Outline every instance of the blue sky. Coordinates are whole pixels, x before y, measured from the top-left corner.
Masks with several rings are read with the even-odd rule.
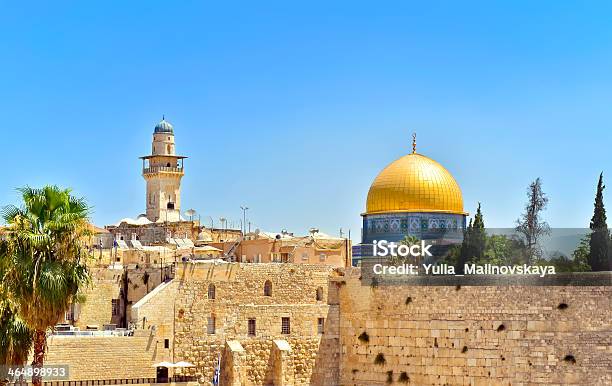
[[[551,201],[544,217],[553,227],[585,227],[591,217],[596,180],[602,170],[612,188],[612,31],[610,2],[502,2],[240,2],[32,2],[26,9],[17,2],[3,4],[3,21],[0,25],[0,101],[3,166],[0,170],[0,204],[17,203],[16,186],[52,183],[71,187],[94,207],[93,220],[101,226],[144,211],[145,198],[138,157],[149,152],[152,130],[163,114],[174,124],[178,152],[188,156],[182,192],[183,209],[196,208],[206,223],[222,216],[238,221],[241,217],[240,205],[248,205],[253,228],[302,232],[313,226],[335,235],[340,227],[358,237],[369,183],[384,166],[409,151],[412,131],[418,132],[418,151],[445,165],[463,188],[465,209],[472,212],[481,200],[487,227],[511,226],[522,210],[527,184],[540,176]],[[612,208],[612,196],[608,189],[605,202]]]

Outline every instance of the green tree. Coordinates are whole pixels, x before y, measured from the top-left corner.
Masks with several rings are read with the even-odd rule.
[[[520,257],[523,246],[520,240],[503,235],[491,235],[486,238],[485,263],[501,265],[510,265],[517,264],[519,261],[518,255]]]
[[[471,258],[478,260],[483,259],[485,255],[486,241],[486,233],[484,223],[484,219],[481,210],[481,205],[479,201],[478,205],[471,231],[470,244],[471,242]]]
[[[21,366],[25,364],[28,356],[32,347],[33,332],[16,313],[17,308],[8,291],[4,279],[0,283],[0,384],[6,384],[9,380],[7,366]],[[8,259],[6,257],[6,243],[0,242],[0,278],[4,278],[4,274],[6,271]],[[2,234],[0,234],[0,241],[2,238]]]
[[[467,227],[464,232],[463,240],[460,248],[451,250],[445,262],[455,262],[455,267],[458,273],[464,273],[464,265],[469,262],[482,260],[484,257],[486,246],[486,233],[484,223],[484,218],[481,209],[481,204],[478,203],[477,211],[473,219],[471,217]]]
[[[611,269],[609,260],[610,234],[607,225],[606,213],[603,200],[603,191],[606,187],[603,183],[603,173],[600,173],[594,205],[594,213],[590,223],[590,228],[592,231],[589,242],[590,252],[588,261],[593,271],[606,271]]]
[[[525,206],[525,211],[517,221],[516,231],[524,238],[526,249],[526,259],[528,263],[532,263],[540,259],[542,254],[538,244],[539,238],[550,233],[550,229],[547,223],[541,219],[541,212],[547,207],[548,199],[542,189],[542,184],[540,178],[538,178],[530,184],[527,191],[528,200]]]
[[[71,195],[71,191],[53,186],[47,186],[41,189],[35,189],[27,187],[19,189],[23,202],[22,207],[8,206],[2,210],[2,216],[8,226],[4,239],[5,260],[2,281],[15,303],[18,315],[34,333],[34,355],[32,365],[39,368],[43,365],[46,343],[46,334],[48,329],[60,321],[79,292],[89,281],[89,275],[85,264],[86,252],[83,241],[89,234],[87,217],[89,209],[84,200]],[[34,385],[40,385],[43,380],[39,377],[34,377],[32,381]]]
[[[463,240],[460,248],[453,251],[459,254],[456,258],[449,256],[449,260],[456,261],[455,269],[458,273],[463,274],[465,265],[471,258],[472,247],[471,240],[473,224],[471,217],[467,227],[463,233]]]
[[[410,257],[404,257],[399,255],[397,256],[389,256],[387,259],[387,263],[391,265],[397,265],[406,263]],[[418,237],[407,235],[397,244],[411,246],[420,243],[421,241]],[[416,262],[416,258],[412,258],[415,262]]]
[[[590,254],[590,236],[586,236],[581,239],[579,244],[576,249],[572,252],[573,266],[573,272],[580,272],[591,271],[592,269],[588,261]]]
[[[33,332],[20,317],[16,314],[16,307],[11,300],[6,297],[0,301],[0,365],[14,365],[19,366],[24,365],[32,347],[33,336]],[[1,372],[5,370],[4,367],[0,372],[0,383],[7,375]]]

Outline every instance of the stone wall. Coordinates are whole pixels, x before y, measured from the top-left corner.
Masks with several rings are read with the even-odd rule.
[[[112,337],[50,338],[49,362],[71,364],[71,379],[89,379],[98,371],[97,379],[108,379],[109,367],[121,363],[112,373],[117,379],[155,376],[151,364],[161,360],[193,362],[194,368],[176,370],[177,374],[195,375],[203,382],[210,382],[220,353],[224,370],[222,385],[353,385],[370,386],[392,384],[445,385],[612,384],[612,325],[610,319],[612,286],[539,286],[511,285],[487,286],[415,285],[374,287],[360,284],[360,269],[335,270],[321,265],[288,264],[192,263],[180,263],[174,280],[157,287],[133,305],[131,319],[136,329],[134,337]],[[100,319],[91,317],[87,320],[103,320],[108,312],[105,301],[100,300]],[[100,282],[116,280],[117,271],[107,270]],[[290,318],[291,333],[282,333],[282,317]],[[249,318],[256,321],[256,335],[248,334]],[[320,334],[317,327],[318,318],[325,318],[324,333]],[[108,298],[117,292],[105,295],[103,291],[87,300]],[[265,281],[271,282],[271,297],[264,294]],[[208,330],[208,317],[214,317],[214,333]],[[592,282],[596,277],[589,275],[577,275]],[[211,284],[214,288],[214,299],[208,297]],[[95,315],[95,305],[90,305],[90,315]]]
[[[74,307],[74,325],[83,330],[89,325],[95,325],[102,329],[104,324],[116,324],[120,326],[123,314],[124,305],[121,299],[121,291],[123,275],[123,270],[113,270],[92,268],[90,271],[92,279],[90,285],[84,292],[84,301],[77,303]],[[113,299],[117,299],[117,313],[113,315],[112,308]]]
[[[362,286],[357,278],[346,278],[340,282],[340,340],[342,352],[340,384],[350,385],[381,385],[406,382],[423,385],[456,385],[460,384],[483,385],[572,384],[612,384],[612,326],[610,318],[612,286],[580,287],[506,286],[382,286],[376,287]]]
[[[138,330],[148,331],[155,334],[159,342],[158,353],[160,360],[174,362],[173,352],[174,348],[174,317],[175,299],[177,291],[178,283],[173,282],[164,283],[157,287],[151,292],[145,296],[131,307],[130,323]],[[175,361],[184,360],[180,358]]]
[[[175,310],[175,357],[196,364],[196,368],[188,370],[189,374],[211,379],[219,353],[225,356],[225,341],[238,341],[244,349],[246,358],[246,384],[257,385],[269,384],[279,377],[282,369],[282,379],[291,379],[291,383],[284,384],[305,385],[312,384],[315,379],[328,379],[328,384],[336,384],[338,379],[329,379],[339,373],[330,369],[338,369],[338,345],[329,342],[338,342],[337,327],[337,306],[328,304],[328,278],[332,271],[330,267],[313,265],[273,264],[188,264],[179,269],[175,281],[178,288]],[[275,340],[288,342],[290,350],[279,353],[274,351]],[[290,318],[290,334],[282,334],[281,320],[284,316]],[[256,336],[248,335],[248,319],[256,319]],[[317,332],[318,318],[325,318],[327,326],[324,335]],[[208,317],[215,317],[215,334],[207,333]],[[264,285],[267,279],[272,283],[271,296],[264,296]],[[208,299],[208,291],[211,284],[215,286],[215,299]],[[322,348],[331,350],[336,354],[320,353]],[[321,300],[317,300],[317,288],[322,292]],[[325,357],[326,364],[318,362]]]
[[[48,348],[45,360],[45,365],[68,365],[70,380],[90,380],[138,378],[156,378],[156,369],[151,366],[159,361],[159,343],[157,338],[151,334],[143,331],[135,336],[127,337],[104,337],[94,336],[78,337],[52,336],[48,338]]]

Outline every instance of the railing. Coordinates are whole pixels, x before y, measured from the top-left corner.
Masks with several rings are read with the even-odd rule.
[[[158,166],[150,166],[146,168],[143,168],[143,174],[153,173],[160,172],[175,172],[182,173],[183,171],[183,167],[178,167]]]
[[[196,376],[182,376],[178,375],[173,377],[163,378],[131,378],[109,379],[86,380],[58,381],[44,381],[43,386],[88,386],[109,385],[132,384],[143,384],[166,383],[196,382],[199,378]],[[13,386],[29,386],[33,384],[31,382],[23,382],[17,381],[15,382],[9,382],[8,385]]]
[[[123,336],[133,336],[133,331],[124,329],[118,329],[114,330],[78,330],[58,331],[54,331],[51,335],[57,336],[80,337],[100,337]]]

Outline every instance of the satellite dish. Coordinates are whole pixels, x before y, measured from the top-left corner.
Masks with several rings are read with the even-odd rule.
[[[197,212],[193,209],[188,209],[185,213],[190,219],[190,221],[193,220],[193,217],[196,213]]]

